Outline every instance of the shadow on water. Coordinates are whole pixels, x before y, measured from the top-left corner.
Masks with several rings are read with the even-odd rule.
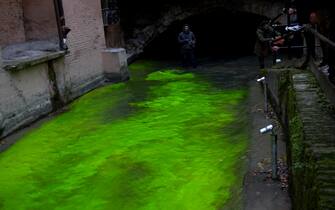
[[[251,66],[255,66],[255,58],[251,56],[242,58],[237,56],[226,56],[225,59],[209,57],[207,58],[203,58],[199,60],[200,66],[197,68],[184,69],[179,67],[177,61],[173,60],[156,61],[142,60],[138,61],[135,65],[131,66],[132,78],[131,80],[127,82],[127,87],[116,92],[110,93],[111,97],[117,99],[118,103],[109,109],[106,110],[105,117],[106,122],[129,116],[133,113],[140,112],[142,108],[130,106],[132,104],[147,100],[150,89],[164,85],[165,81],[145,81],[146,76],[156,71],[174,69],[178,69],[177,74],[192,73],[196,75],[203,80],[209,82],[216,87],[223,90],[226,89],[233,89],[246,88],[251,78],[255,78],[258,72]],[[239,62],[239,66],[235,64]]]

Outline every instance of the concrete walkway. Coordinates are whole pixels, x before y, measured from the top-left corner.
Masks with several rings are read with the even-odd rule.
[[[286,184],[280,181],[272,181],[270,176],[271,162],[271,143],[269,134],[263,135],[259,134],[259,129],[269,124],[275,124],[279,132],[278,141],[279,146],[278,155],[279,160],[282,164],[286,162],[286,148],[282,133],[275,119],[266,119],[264,112],[264,107],[262,89],[257,83],[252,82],[251,86],[249,103],[251,108],[250,117],[251,115],[251,142],[249,152],[249,157],[248,170],[244,180],[245,210],[287,210],[291,209],[291,203]],[[285,174],[281,174],[282,179],[286,179]]]

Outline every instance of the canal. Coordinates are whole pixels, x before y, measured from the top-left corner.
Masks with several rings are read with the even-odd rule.
[[[0,154],[0,210],[40,209],[123,210],[151,209],[198,210],[221,209],[240,209],[242,205],[242,191],[249,136],[247,100],[248,92],[248,82],[256,77],[257,72],[255,58],[250,57],[204,61],[197,69],[179,69],[173,63],[145,60],[137,61],[130,66],[132,79],[126,83],[107,85],[91,92],[70,104],[67,111],[28,131],[12,146]]]

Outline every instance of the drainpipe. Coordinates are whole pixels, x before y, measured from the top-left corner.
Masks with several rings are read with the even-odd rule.
[[[53,107],[53,111],[57,111],[56,110],[64,105],[64,102],[61,97],[59,89],[57,83],[57,78],[54,67],[54,63],[51,59],[49,62],[48,60],[48,75],[51,86],[53,93],[53,94],[51,98],[51,102]],[[63,9],[62,0],[54,0],[54,4],[56,19],[58,32],[59,40],[59,46],[60,50],[66,50],[66,46],[64,42],[64,39],[65,35],[63,30],[64,20],[64,13]]]
[[[5,117],[2,111],[1,112],[2,107],[0,107],[0,140],[4,129],[4,125]],[[1,46],[0,49],[0,70],[2,67],[2,57]]]
[[[65,50],[64,42],[64,38],[63,29],[62,31],[63,24],[61,18],[62,16],[64,19],[64,14],[63,9],[62,0],[54,0],[54,5],[56,17],[57,27],[58,28],[59,44],[60,50]]]

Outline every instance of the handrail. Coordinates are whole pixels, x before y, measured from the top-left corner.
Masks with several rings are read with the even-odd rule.
[[[321,72],[316,64],[315,59],[310,54],[310,59],[308,59],[310,64],[311,70],[317,79],[321,88],[330,102],[335,106],[335,86],[331,83],[326,75]],[[309,26],[305,26],[306,31],[311,33],[321,41],[326,44],[334,50],[335,48],[335,42],[334,42],[325,36]]]
[[[310,27],[306,27],[305,29],[313,34],[317,37],[322,41],[330,46],[334,49],[335,49],[335,42],[334,42],[325,36]]]

